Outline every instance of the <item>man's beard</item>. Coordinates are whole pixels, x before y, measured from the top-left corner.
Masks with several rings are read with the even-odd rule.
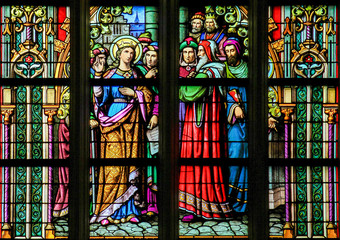
[[[214,27],[206,27],[206,32],[211,33],[215,32],[216,28]]]
[[[207,55],[203,55],[205,56],[199,56],[199,61],[196,67],[196,71],[199,71],[203,65],[204,66],[208,61],[208,59]]]
[[[192,33],[198,33],[202,30],[200,28],[192,28]]]
[[[235,56],[231,56],[227,58],[227,62],[229,66],[235,66],[238,60],[239,59]]]

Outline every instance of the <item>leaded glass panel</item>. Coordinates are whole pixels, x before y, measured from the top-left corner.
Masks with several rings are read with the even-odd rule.
[[[337,45],[337,29],[338,19],[336,6],[316,5],[295,5],[291,6],[273,6],[269,8],[268,30],[269,34],[269,67],[269,78],[334,78],[338,77],[337,68],[338,70]]]
[[[2,78],[69,78],[69,70],[70,28],[70,17],[69,8],[65,7],[41,6],[21,6],[1,6],[1,13],[1,74]]]
[[[115,6],[109,7],[95,6],[90,8],[91,46],[90,60],[91,92],[91,114],[90,118],[91,134],[91,159],[95,164],[104,163],[91,167],[91,204],[90,235],[101,237],[119,236],[123,238],[135,236],[143,238],[158,235],[157,173],[158,153],[158,109],[159,105],[158,78],[158,8],[151,6]],[[116,164],[112,166],[107,163]]]
[[[338,198],[337,169],[334,160],[338,158],[338,85],[331,80],[338,77],[337,38],[337,24],[338,14],[335,6],[318,5],[295,5],[291,6],[275,6],[269,7],[269,22],[268,31],[269,35],[268,54],[269,81],[276,82],[268,87],[268,140],[269,160],[279,165],[269,167],[270,235],[274,236],[311,238],[316,237],[339,237],[336,228],[338,221]],[[316,78],[311,82],[304,81],[311,78]]]
[[[206,6],[201,8],[194,8],[180,7],[179,32],[180,37],[179,78],[179,97],[180,101],[179,110],[179,121],[180,167],[179,180],[180,236],[190,238],[201,236],[248,236],[247,213],[248,169],[245,165],[233,166],[230,160],[241,161],[248,158],[248,112],[247,89],[246,85],[248,74],[248,9],[243,6]],[[228,85],[228,78],[238,78]],[[196,78],[189,82],[184,78]],[[211,85],[214,80],[217,85]]]

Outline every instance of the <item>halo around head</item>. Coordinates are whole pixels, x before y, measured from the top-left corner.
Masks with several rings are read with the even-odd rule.
[[[135,51],[135,58],[133,62],[134,64],[138,62],[140,60],[142,53],[142,47],[138,39],[132,36],[118,36],[113,42],[110,48],[110,52],[111,58],[112,58],[114,62],[117,58],[116,54],[117,52],[120,48],[129,47],[133,48]]]

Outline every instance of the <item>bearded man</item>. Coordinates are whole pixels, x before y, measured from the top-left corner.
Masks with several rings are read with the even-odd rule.
[[[180,45],[180,52],[181,52],[180,56],[180,60],[179,64],[180,64],[179,74],[180,78],[190,78],[194,76],[195,74],[196,67],[197,63],[197,59],[196,52],[198,46],[196,42],[192,37],[187,37]]]
[[[199,61],[196,67],[196,72],[202,73],[206,75],[207,75],[208,78],[221,78],[225,77],[225,66],[223,63],[219,63],[217,56],[216,58],[217,50],[218,52],[216,43],[212,40],[202,40],[199,44],[198,49],[198,53]]]
[[[205,19],[205,14],[201,12],[198,12],[194,14],[191,19],[191,26],[192,28],[190,33],[189,34],[190,37],[192,37],[198,42],[200,41],[200,37],[202,32]]]
[[[181,102],[186,104],[180,107],[180,113],[185,111],[184,117],[180,118],[181,128],[181,137],[180,154],[181,158],[200,158],[209,160],[213,158],[218,159],[225,156],[226,150],[225,138],[223,134],[226,130],[224,99],[226,97],[223,93],[222,88],[215,86],[181,86],[179,90],[179,97]],[[230,207],[226,196],[227,185],[223,175],[221,166],[188,166],[184,165],[180,167],[179,192],[179,208],[187,213],[182,219],[183,222],[192,222],[199,218],[211,220],[225,220],[230,218],[232,209]],[[197,66],[197,73],[196,78],[221,78],[225,76],[225,64],[217,62],[216,51],[217,53],[217,44],[212,40],[204,40],[199,43],[198,50],[199,62]]]
[[[224,42],[223,46],[227,58],[225,63],[227,70],[227,77],[230,78],[247,78],[248,76],[248,68],[247,63],[242,60],[241,55],[241,46],[237,38],[230,38],[225,42]]]
[[[219,27],[217,21],[216,22],[216,17],[214,13],[209,13],[206,15],[206,19],[204,24],[205,30],[206,31],[201,34],[200,38],[201,42],[203,40],[211,40],[215,41],[218,46],[219,52],[217,53],[217,57],[222,61],[226,60],[225,59],[225,55],[223,47],[224,42],[227,40],[227,36],[225,34],[223,28],[222,30],[218,30]]]
[[[247,112],[247,103],[246,90],[244,87],[228,86],[227,105],[228,153],[228,158],[248,158],[247,122],[245,121]],[[228,196],[233,209],[236,212],[245,212],[247,209],[247,205],[248,171],[246,167],[236,166],[230,166],[229,186]],[[227,78],[248,78],[248,68],[246,63],[242,59],[242,48],[237,38],[230,38],[224,43],[224,47],[227,59],[225,63],[227,72]]]

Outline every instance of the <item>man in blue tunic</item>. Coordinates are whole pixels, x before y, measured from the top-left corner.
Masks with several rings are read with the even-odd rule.
[[[227,103],[228,138],[228,158],[248,158],[247,127],[246,119],[247,107],[247,99],[245,87],[228,86]],[[248,172],[246,167],[240,166],[229,166],[230,173],[229,182],[229,196],[234,212],[245,212],[247,208]],[[223,45],[227,59],[225,63],[226,66],[227,78],[247,78],[248,74],[248,68],[246,62],[242,61],[241,46],[237,38],[229,38]]]

